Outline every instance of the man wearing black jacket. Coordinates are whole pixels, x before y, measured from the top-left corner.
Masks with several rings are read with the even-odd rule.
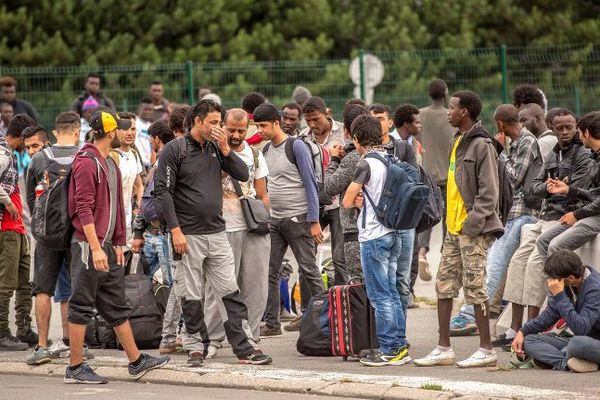
[[[558,137],[558,143],[545,161],[544,166],[538,177],[534,179],[530,194],[544,199],[540,217],[527,233],[522,235],[520,245],[510,261],[504,295],[504,299],[512,303],[512,317],[511,328],[497,339],[512,339],[522,326],[524,307],[528,306],[528,319],[532,319],[538,316],[547,295],[546,279],[543,270],[545,260],[540,254],[536,245],[539,236],[553,228],[560,225],[559,219],[565,215],[582,207],[583,203],[579,200],[571,198],[563,194],[553,194],[547,190],[547,182],[551,179],[557,179],[563,181],[568,181],[570,186],[584,189],[588,187],[591,163],[590,152],[584,147],[577,134],[575,114],[571,111],[566,109],[560,109],[553,119],[553,128]]]
[[[186,121],[188,134],[169,143],[163,148],[155,179],[155,194],[157,213],[163,218],[172,234],[172,243],[175,251],[174,262],[176,266],[174,290],[177,296],[181,298],[183,315],[187,331],[183,347],[189,351],[188,365],[197,367],[204,365],[205,344],[209,340],[203,312],[204,277],[224,303],[226,312],[221,315],[227,337],[240,363],[258,365],[271,364],[271,358],[264,354],[249,341],[248,311],[240,295],[236,280],[233,253],[225,232],[225,222],[222,215],[223,199],[221,180],[222,170],[238,181],[248,181],[249,173],[246,164],[230,149],[227,139],[227,133],[222,129],[224,109],[212,100],[202,100],[188,111]]]

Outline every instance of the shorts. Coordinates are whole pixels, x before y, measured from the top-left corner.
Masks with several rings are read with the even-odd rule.
[[[34,296],[38,293],[45,293],[50,296],[55,295],[55,290],[57,287],[57,282],[62,269],[66,269],[62,278],[64,282],[65,272],[68,277],[68,266],[70,263],[70,250],[56,250],[48,248],[37,242],[34,251],[34,269],[32,287],[32,295]],[[70,292],[70,284],[69,286],[69,293],[67,294],[65,289],[61,290],[61,294],[66,294],[68,299]]]

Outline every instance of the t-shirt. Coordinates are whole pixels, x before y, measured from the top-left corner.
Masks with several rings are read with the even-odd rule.
[[[150,166],[151,164],[150,160],[151,156],[152,149],[151,138],[148,132],[151,122],[143,120],[136,116],[136,138],[135,143],[136,147],[139,152],[143,162],[144,166]]]
[[[114,234],[116,223],[116,218],[118,195],[117,191],[118,189],[118,182],[117,167],[114,161],[110,157],[106,159],[108,171],[107,178],[109,186],[109,190],[110,202],[111,206],[109,212],[109,223],[107,233],[105,237],[106,242],[112,242],[112,238]]]
[[[234,232],[248,229],[241,209],[240,201],[235,191],[231,177],[227,175],[222,179],[223,197],[223,216],[225,220],[226,228],[226,232]],[[244,149],[236,153],[245,163],[248,167],[249,173],[249,179],[245,182],[240,182],[242,193],[246,196],[255,198],[256,194],[254,182],[257,179],[265,178],[269,173],[266,161],[261,151],[257,151],[258,158],[257,160],[259,165],[255,166],[254,156],[252,148],[248,145],[244,145]]]
[[[10,195],[10,199],[12,203],[18,211],[18,216],[16,220],[12,218],[9,212],[6,207],[2,207],[3,212],[0,231],[13,231],[23,235],[26,233],[25,225],[24,225],[22,216],[23,212],[23,208],[21,196],[19,190],[17,189]]]
[[[455,180],[456,160],[456,151],[462,137],[461,135],[456,141],[451,154],[449,167],[448,169],[447,192],[447,216],[446,220],[448,232],[454,235],[459,235],[463,228],[464,223],[467,217],[467,211],[464,205],[464,201],[459,191]]]
[[[363,184],[363,191],[367,190],[374,204],[377,205],[380,199],[384,186],[387,175],[387,168],[385,164],[378,160],[373,158],[364,158],[358,162],[353,178],[353,182]],[[378,220],[373,207],[364,194],[363,206],[357,219],[359,233],[358,238],[359,242],[364,242],[380,238],[395,230],[383,226]],[[363,213],[365,213],[366,219],[365,227],[363,227]],[[386,153],[381,152],[381,155],[385,157]]]
[[[126,152],[120,149],[114,149],[119,155],[119,168],[121,173],[124,207],[126,219],[126,227],[128,230],[131,226],[132,218],[132,201],[134,184],[137,176],[142,173],[143,167],[132,149]],[[141,198],[136,201],[140,202]]]

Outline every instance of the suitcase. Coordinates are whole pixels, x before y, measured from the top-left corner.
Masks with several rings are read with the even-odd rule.
[[[329,291],[329,297],[330,307],[329,316],[332,344],[332,355],[341,356],[346,360],[350,357],[359,357],[372,349],[379,347],[375,332],[375,325],[374,310],[367,297],[364,284],[351,284],[332,287]]]

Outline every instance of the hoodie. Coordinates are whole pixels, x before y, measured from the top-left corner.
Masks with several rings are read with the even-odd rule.
[[[109,240],[114,245],[123,247],[126,243],[126,234],[124,205],[122,191],[122,182],[119,168],[115,165],[117,176],[117,204],[111,204],[110,197],[110,190],[108,180],[108,162],[115,162],[110,158],[104,158],[94,144],[85,144],[76,155],[71,168],[71,176],[69,186],[69,200],[68,208],[74,230],[73,234],[76,239],[82,241],[88,241],[83,231],[83,225],[95,224],[96,234],[102,245]],[[115,228],[112,238],[105,237],[109,229],[110,211],[111,207],[117,207]]]

